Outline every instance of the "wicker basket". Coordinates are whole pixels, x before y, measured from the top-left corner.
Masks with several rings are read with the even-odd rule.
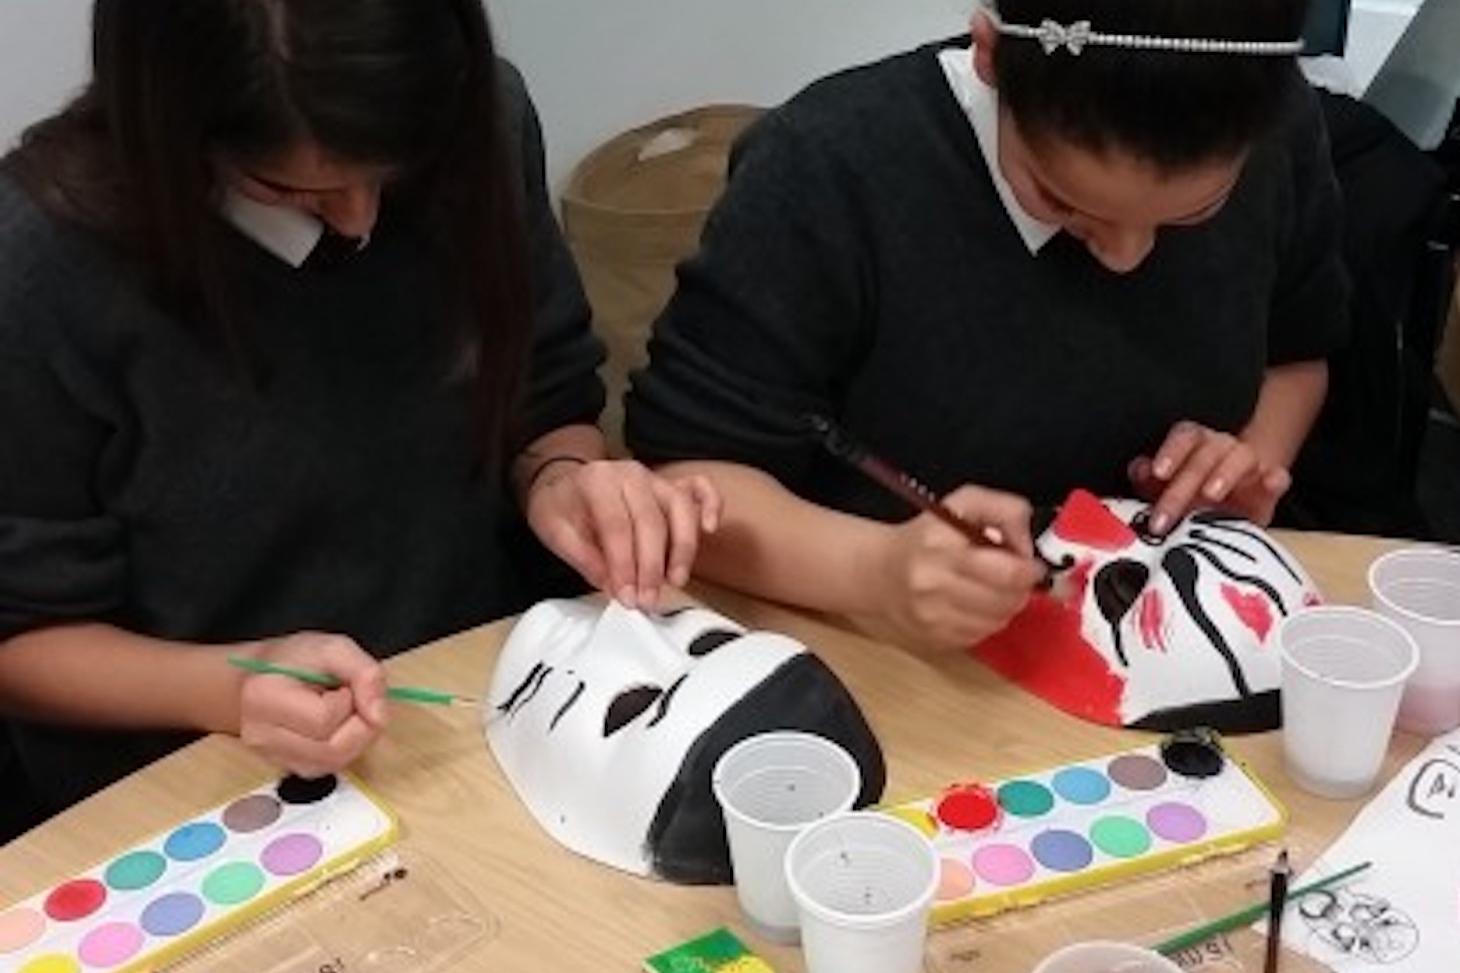
[[[643,365],[650,327],[673,291],[675,266],[697,248],[701,229],[724,184],[730,147],[743,130],[761,114],[759,109],[739,105],[706,106],[662,119],[615,137],[588,155],[573,171],[561,202],[565,235],[579,267],[594,315],[596,329],[607,345],[609,357],[603,373],[610,401],[602,424],[614,452],[622,454],[622,398],[630,371]]]

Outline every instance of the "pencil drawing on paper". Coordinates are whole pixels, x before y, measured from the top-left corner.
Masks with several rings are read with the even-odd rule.
[[[1370,964],[1387,965],[1401,962],[1416,950],[1420,940],[1419,928],[1410,916],[1381,897],[1344,889],[1326,889],[1308,894],[1299,902],[1299,913],[1315,937],[1328,947],[1344,955]]]

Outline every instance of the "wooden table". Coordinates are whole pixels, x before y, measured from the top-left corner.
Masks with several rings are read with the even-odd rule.
[[[497,937],[460,968],[500,971],[554,970],[633,971],[648,954],[721,924],[744,931],[731,888],[682,888],[629,877],[571,855],[539,830],[491,759],[473,713],[400,706],[389,733],[356,769],[400,813],[409,843],[473,890],[501,923]],[[784,631],[814,648],[842,678],[860,702],[883,745],[889,765],[888,799],[922,796],[972,774],[987,780],[1142,744],[1146,736],[1078,722],[1022,692],[971,660],[958,658],[935,664],[794,611],[716,590],[698,592],[711,605],[751,627]],[[270,777],[269,769],[231,738],[208,738],[97,795],[0,850],[0,903],[18,900]],[[445,640],[391,660],[394,680],[481,693],[510,624],[504,621]],[[1326,802],[1294,789],[1283,774],[1278,736],[1272,734],[1232,741],[1236,751],[1279,792],[1314,853],[1340,833],[1363,802]],[[1283,537],[1332,602],[1366,603],[1365,568],[1391,541],[1295,533]],[[1004,950],[965,951],[970,971],[1028,970],[1027,959],[1059,944],[1059,936],[1014,923],[997,933]],[[803,969],[798,953],[750,941],[783,973]],[[1417,752],[1422,741],[1400,736],[1391,745],[1385,777]],[[1032,911],[1048,916],[1071,906],[1056,902]]]

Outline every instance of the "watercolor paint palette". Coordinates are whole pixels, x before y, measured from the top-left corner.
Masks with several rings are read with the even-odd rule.
[[[119,854],[92,869],[12,907],[0,907],[0,973],[81,973],[96,970],[136,973],[157,970],[284,905],[332,877],[346,873],[395,842],[398,822],[388,809],[345,776],[308,781],[292,778],[250,792]]]
[[[1286,825],[1287,813],[1263,784],[1213,742],[1195,769],[1168,748],[1151,746],[994,783],[954,786],[937,797],[879,809],[915,825],[931,838],[942,859],[942,875],[933,914],[935,924],[985,916],[1036,904],[1054,897],[1235,852],[1280,837]]]

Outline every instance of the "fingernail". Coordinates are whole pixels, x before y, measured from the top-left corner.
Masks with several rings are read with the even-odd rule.
[[[676,587],[682,588],[688,583],[689,577],[688,571],[682,568],[676,568],[671,573],[671,583]]]
[[[1157,478],[1164,479],[1168,478],[1172,471],[1172,462],[1168,459],[1162,459],[1157,461],[1153,469],[1154,474]]]
[[[1225,491],[1225,482],[1219,478],[1211,481],[1207,486],[1205,490],[1205,494],[1208,499],[1215,500],[1220,499]]]
[[[635,589],[631,586],[625,586],[617,592],[617,600],[625,607],[632,608],[636,607],[636,594]]]
[[[1171,519],[1166,513],[1158,513],[1150,520],[1150,526],[1153,532],[1160,534],[1164,534],[1171,523]]]
[[[657,604],[658,594],[656,590],[647,588],[639,590],[637,599],[638,604],[646,608],[652,608]]]

